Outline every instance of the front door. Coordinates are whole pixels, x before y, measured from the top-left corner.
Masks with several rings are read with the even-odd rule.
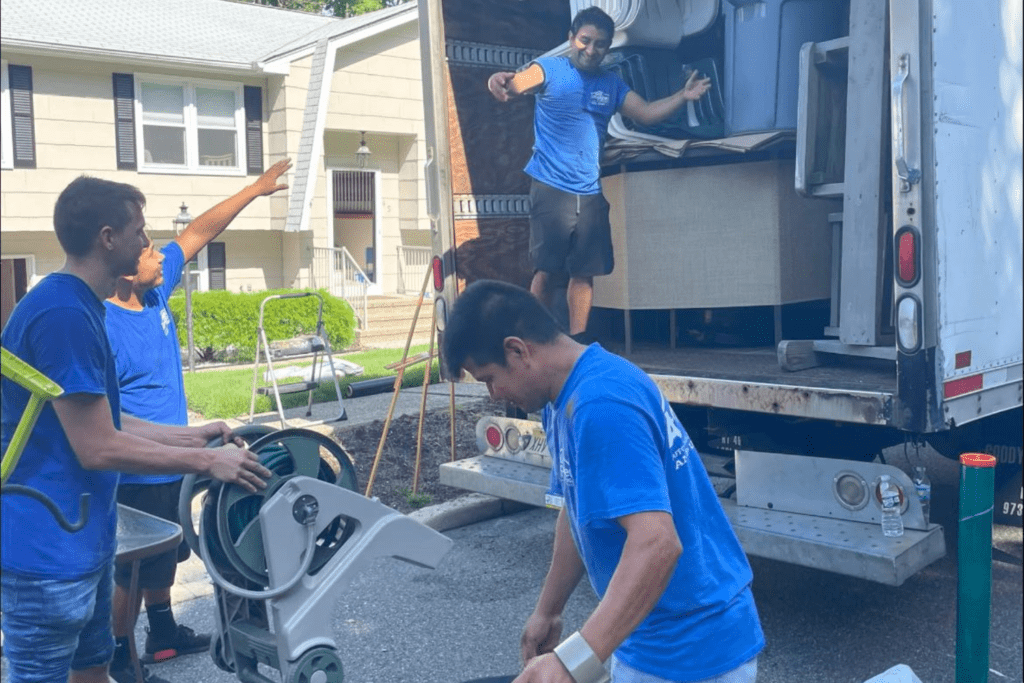
[[[337,249],[344,248],[350,253],[356,264],[362,272],[356,274],[368,282],[371,292],[379,290],[379,274],[380,257],[378,239],[377,201],[379,196],[377,185],[378,174],[374,171],[348,170],[332,170],[331,194],[333,246]]]

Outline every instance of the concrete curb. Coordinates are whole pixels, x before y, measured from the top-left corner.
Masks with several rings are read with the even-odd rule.
[[[412,519],[439,532],[443,532],[498,517],[526,510],[533,506],[478,493],[471,493],[461,497],[414,511],[408,515]],[[175,605],[213,595],[213,585],[201,560],[193,554],[191,558],[178,566],[177,580],[172,588],[172,604]]]
[[[528,509],[533,506],[478,493],[472,493],[449,501],[420,509],[410,513],[409,517],[437,531],[442,532],[497,517]]]

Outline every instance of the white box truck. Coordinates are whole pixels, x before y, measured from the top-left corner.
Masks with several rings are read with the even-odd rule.
[[[768,0],[520,0],[419,0],[427,137],[427,201],[433,235],[436,321],[441,336],[449,308],[464,284],[484,277],[528,284],[528,179],[522,171],[532,147],[532,97],[499,104],[488,93],[485,80],[496,70],[514,70],[539,55],[563,51],[570,18],[583,5],[600,4],[618,26],[607,63],[650,99],[692,65],[713,76],[712,92],[670,126],[650,131],[615,116],[602,159],[602,185],[610,205],[617,268],[596,282],[590,332],[648,372],[675,408],[700,450],[746,552],[896,585],[945,553],[942,529],[924,518],[909,475],[878,457],[888,446],[929,444],[948,457],[979,450],[998,456],[996,517],[1002,522],[1021,523],[1022,369],[1022,12],[1018,2],[961,3],[932,0]],[[442,466],[443,482],[537,505],[560,503],[545,497],[550,461],[538,422],[497,415],[477,425],[482,455]],[[877,482],[889,473],[902,490],[905,536],[893,542],[880,534]]]

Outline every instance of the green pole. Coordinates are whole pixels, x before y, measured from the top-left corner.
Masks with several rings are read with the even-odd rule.
[[[994,496],[994,477],[996,458],[988,454],[968,453],[961,455],[959,507],[957,633],[956,654],[956,683],[988,683],[992,566],[991,551]]]

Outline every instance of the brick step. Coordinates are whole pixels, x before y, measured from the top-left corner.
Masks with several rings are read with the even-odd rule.
[[[408,297],[372,297],[367,300],[367,310],[386,309],[406,309],[413,310],[417,303],[419,297],[413,296]],[[424,308],[432,304],[432,299],[425,298],[423,304]]]
[[[409,336],[409,325],[376,325],[376,326],[359,330],[359,334],[365,339],[368,336],[381,335],[392,336],[396,335],[401,336]],[[417,337],[430,337],[430,330],[429,326],[420,326],[418,325],[413,335]]]
[[[374,328],[380,325],[405,325],[407,330],[413,323],[413,316],[411,312],[409,315],[392,315],[370,314],[367,318],[367,325],[364,327]],[[416,322],[416,328],[426,327],[430,328],[430,311],[420,310],[420,316]]]
[[[362,348],[403,348],[407,339],[407,333],[401,334],[366,334],[360,333],[357,337],[353,347]],[[430,340],[429,335],[423,334],[416,334],[412,339],[412,345],[429,344]]]

